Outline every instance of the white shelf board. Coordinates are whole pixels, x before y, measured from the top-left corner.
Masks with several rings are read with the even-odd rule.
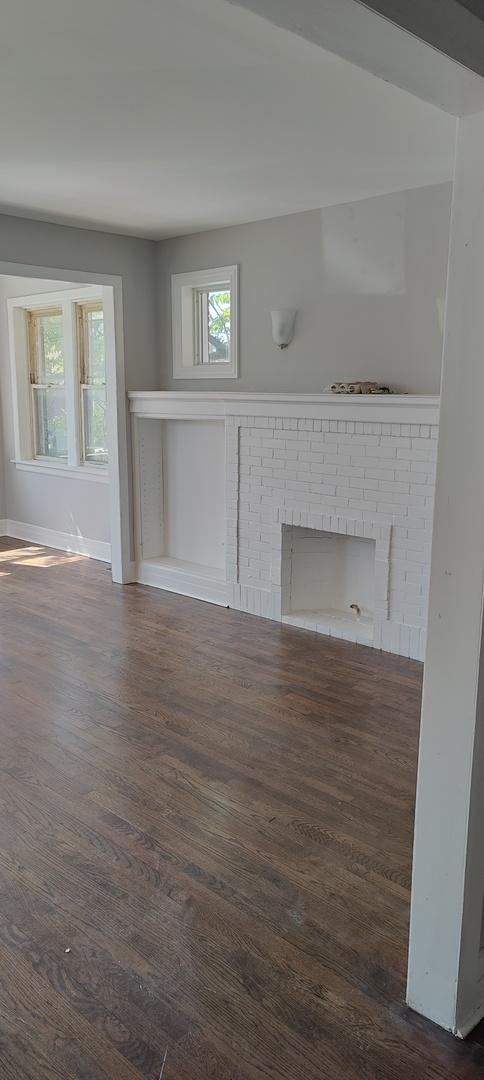
[[[282,394],[229,392],[215,392],[201,391],[128,391],[130,412],[141,419],[160,419],[175,418],[188,420],[201,417],[214,420],[230,417],[257,416],[308,419],[319,419],[323,418],[356,421],[439,424],[440,400],[438,396],[420,395],[349,395],[327,394]]]

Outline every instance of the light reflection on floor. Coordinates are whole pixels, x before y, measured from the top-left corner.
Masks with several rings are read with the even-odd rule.
[[[10,548],[6,549],[0,553],[0,562],[10,562],[16,565],[22,565],[48,568],[79,561],[88,557],[86,556],[64,552],[53,553],[49,552],[43,547],[30,545],[17,548]],[[0,576],[7,576],[8,572],[0,572]]]

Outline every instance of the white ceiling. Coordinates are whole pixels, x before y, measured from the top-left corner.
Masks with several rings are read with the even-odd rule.
[[[0,211],[159,238],[269,217],[447,180],[452,176],[455,122],[448,114],[305,40],[223,0],[31,0],[2,0],[0,53]]]

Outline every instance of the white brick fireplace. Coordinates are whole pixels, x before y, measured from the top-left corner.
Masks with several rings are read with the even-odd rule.
[[[329,395],[289,395],[131,392],[130,396],[133,430],[137,580],[407,656],[423,659],[424,655],[439,399],[407,396],[345,398]],[[177,462],[183,460],[184,471],[168,487],[176,506],[168,505],[163,475],[170,457],[166,432],[176,427]],[[178,519],[185,499],[184,534],[193,537],[189,560],[167,546],[171,520]],[[182,452],[185,445],[194,447],[189,455]],[[197,473],[190,491],[190,473]],[[203,507],[211,508],[204,521]],[[213,487],[220,486],[218,499]]]

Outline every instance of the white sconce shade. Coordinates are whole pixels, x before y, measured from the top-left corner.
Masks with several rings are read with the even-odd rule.
[[[271,311],[272,329],[272,334],[275,344],[281,349],[285,348],[289,345],[293,338],[296,315],[296,309],[281,309],[279,310]]]

